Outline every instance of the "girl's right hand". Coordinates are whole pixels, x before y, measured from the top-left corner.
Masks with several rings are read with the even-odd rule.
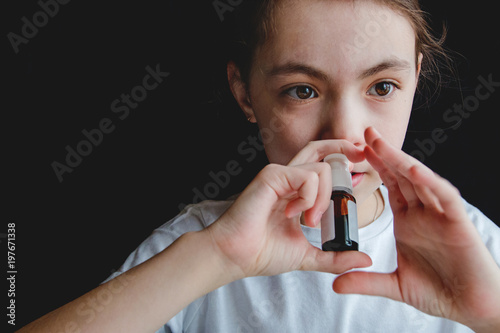
[[[265,167],[247,187],[229,209],[205,231],[210,235],[216,250],[234,276],[235,280],[243,277],[261,275],[274,275],[295,270],[310,270],[328,272],[338,274],[350,269],[371,266],[371,260],[366,254],[354,251],[342,252],[325,252],[311,245],[305,237],[300,226],[300,214],[305,211],[305,223],[313,228],[318,224],[322,214],[328,208],[331,192],[331,170],[328,164],[320,161],[328,154],[342,152],[354,163],[364,159],[363,151],[345,140],[324,140],[311,143],[301,150],[288,166],[272,164]]]

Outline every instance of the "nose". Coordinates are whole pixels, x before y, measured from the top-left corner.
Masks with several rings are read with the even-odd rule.
[[[322,125],[321,138],[322,140],[331,139],[343,139],[349,141],[358,146],[363,144],[364,140],[364,131],[367,126],[365,126],[367,121],[365,112],[362,104],[355,101],[355,99],[347,97],[339,97],[337,100],[333,100],[326,104],[322,113]]]

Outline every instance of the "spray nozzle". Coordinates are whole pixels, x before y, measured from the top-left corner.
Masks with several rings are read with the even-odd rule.
[[[344,154],[337,153],[328,155],[324,159],[324,161],[329,164],[332,170],[332,183],[333,189],[339,189],[347,190],[352,193],[352,182],[351,175],[349,169],[349,161]]]

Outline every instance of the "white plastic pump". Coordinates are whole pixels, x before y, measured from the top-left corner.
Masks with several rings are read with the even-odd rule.
[[[346,156],[339,153],[327,155],[324,159],[326,163],[330,164],[332,171],[332,180],[333,190],[342,190],[346,191],[351,194],[353,190],[352,186],[352,182],[351,175],[349,171],[349,162]]]

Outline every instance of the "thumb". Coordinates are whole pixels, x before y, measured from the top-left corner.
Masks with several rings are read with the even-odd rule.
[[[340,274],[354,268],[370,267],[372,264],[371,258],[365,253],[356,251],[334,252],[330,251],[323,251],[311,245],[311,246],[302,263],[301,270],[308,271],[313,271],[326,272],[336,274]]]
[[[363,272],[357,271],[355,272],[350,272],[342,275],[336,278],[333,284],[333,290],[338,293],[345,294],[356,294],[380,296],[392,299],[398,301],[403,301],[399,286],[398,277],[397,272],[389,273],[383,273]]]

